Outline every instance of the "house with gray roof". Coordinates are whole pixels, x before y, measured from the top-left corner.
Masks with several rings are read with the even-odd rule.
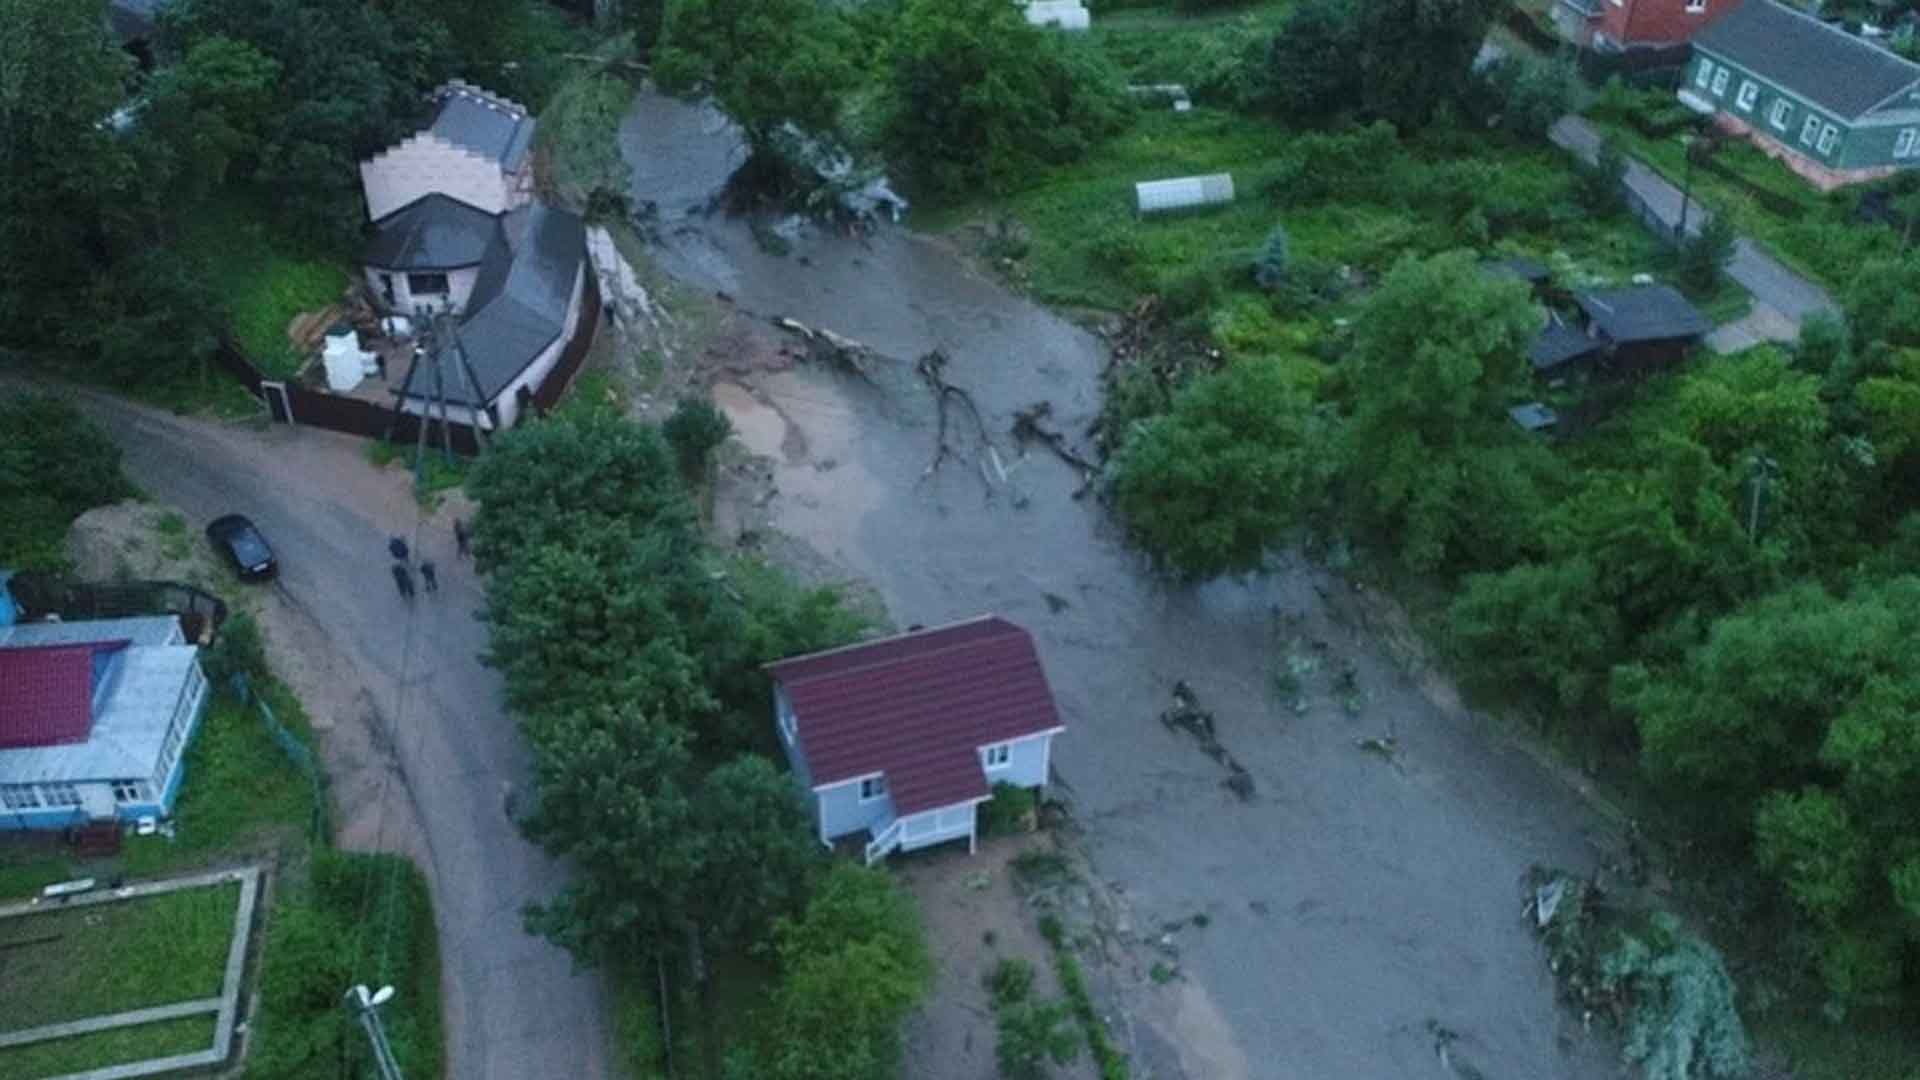
[[[1879,178],[1920,163],[1920,68],[1878,44],[1772,0],[1749,0],[1701,30],[1693,39],[1693,54],[1678,96],[1691,109],[1714,116],[1720,127],[1746,137],[1822,190]]]
[[[584,225],[578,216],[538,201],[532,191],[532,147],[536,122],[522,106],[457,80],[436,91],[432,116],[418,133],[360,164],[372,227],[362,257],[367,288],[385,311],[417,319],[430,330],[398,384],[399,409],[488,430],[510,425],[555,365],[579,323],[588,270]]]
[[[0,625],[0,831],[62,828],[106,821],[134,822],[170,816],[183,781],[185,752],[203,715],[209,694],[195,646],[187,643],[177,618],[167,616]]]

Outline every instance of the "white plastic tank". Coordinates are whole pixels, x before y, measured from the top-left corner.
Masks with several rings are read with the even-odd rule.
[[[329,389],[336,393],[351,392],[376,366],[373,354],[360,347],[355,333],[351,326],[341,323],[330,328],[325,339],[323,359]]]
[[[1031,0],[1024,9],[1027,22],[1036,26],[1051,26],[1070,31],[1084,31],[1090,28],[1090,13],[1080,0]]]
[[[1136,183],[1137,213],[1146,214],[1230,203],[1235,198],[1231,174],[1207,175]]]

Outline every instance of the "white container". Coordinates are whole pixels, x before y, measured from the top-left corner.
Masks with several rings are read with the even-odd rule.
[[[1231,203],[1235,196],[1231,174],[1215,174],[1211,175],[1136,183],[1137,210],[1141,214],[1145,214]]]
[[[329,389],[336,393],[351,392],[366,376],[368,371],[376,367],[373,354],[360,348],[354,331],[350,327],[338,326],[329,332],[325,340],[323,359]]]
[[[1025,9],[1025,15],[1029,24],[1037,26],[1051,26],[1070,31],[1084,31],[1090,28],[1090,14],[1079,0],[1030,0]]]

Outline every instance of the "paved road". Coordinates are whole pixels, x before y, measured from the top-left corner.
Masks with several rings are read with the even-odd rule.
[[[476,578],[453,557],[451,535],[440,522],[419,537],[441,568],[442,592],[404,604],[388,575],[387,537],[414,533],[420,518],[402,483],[367,466],[362,441],[308,429],[256,429],[186,420],[89,393],[82,403],[106,426],[125,453],[125,470],[150,496],[182,509],[197,527],[219,514],[238,510],[254,518],[275,546],[283,566],[279,587],[286,601],[312,618],[339,652],[336,674],[361,684],[404,765],[425,843],[411,843],[403,820],[375,824],[384,848],[427,850],[442,957],[450,1077],[492,1080],[605,1076],[609,1023],[600,979],[575,972],[565,953],[523,933],[520,910],[525,903],[553,895],[565,871],[520,837],[503,814],[503,782],[524,788],[528,762],[520,736],[503,711],[499,677],[478,661],[485,630],[473,617],[483,601]]]
[[[1721,337],[1721,345],[1731,345],[1743,340],[1791,340],[1797,337],[1800,323],[1816,313],[1838,314],[1840,309],[1828,292],[1777,261],[1745,236],[1739,237],[1726,272],[1752,294],[1756,302],[1753,314],[1735,324],[1736,334]],[[1680,189],[1640,161],[1629,158],[1624,184],[1671,230],[1678,227],[1684,201]],[[1571,115],[1562,117],[1551,130],[1551,140],[1586,161],[1593,162],[1604,137],[1585,119]],[[1712,216],[1696,199],[1687,206],[1687,231],[1691,236]]]

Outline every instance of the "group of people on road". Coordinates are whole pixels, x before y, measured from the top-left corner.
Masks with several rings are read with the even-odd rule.
[[[402,537],[394,536],[389,540],[388,549],[394,560],[391,571],[397,590],[402,598],[411,602],[416,594],[408,542]],[[455,519],[453,526],[458,556],[463,559],[470,557],[470,532],[464,519]],[[437,572],[434,562],[423,558],[416,566],[426,593],[438,592]]]

